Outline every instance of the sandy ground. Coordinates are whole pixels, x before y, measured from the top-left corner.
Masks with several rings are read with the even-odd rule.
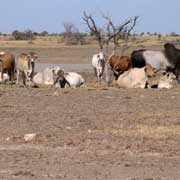
[[[103,83],[100,85],[96,83],[91,72],[83,72],[87,83],[87,87],[78,89],[54,89],[49,87],[31,88],[21,88],[15,85],[0,85],[0,179],[9,180],[57,180],[61,179],[74,180],[93,180],[97,179],[116,180],[180,180],[180,174],[180,88],[178,87],[168,90],[146,89],[120,89],[113,87],[106,89]],[[24,141],[24,135],[28,133],[35,133],[37,136],[31,141]]]

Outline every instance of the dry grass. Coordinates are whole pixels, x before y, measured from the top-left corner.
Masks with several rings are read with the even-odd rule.
[[[174,137],[179,138],[180,136],[180,126],[173,126],[175,125],[169,126],[150,126],[139,124],[133,128],[125,129],[119,129],[107,128],[102,130],[98,130],[92,131],[92,133],[99,134],[105,134],[120,137],[136,137],[151,138],[156,139],[165,138]]]
[[[28,48],[35,49],[40,48],[38,49],[49,48],[57,48],[61,49],[66,48],[86,48],[95,47],[99,48],[97,44],[94,40],[89,42],[89,44],[87,45],[64,45],[63,40],[62,42],[62,37],[56,36],[50,36],[40,37],[36,37],[36,40],[30,41],[17,41],[13,40],[10,38],[12,40],[7,40],[7,38],[4,38],[0,36],[0,44],[2,48],[14,48],[23,49]],[[180,42],[180,36],[174,36],[162,35],[160,41],[157,35],[141,35],[143,36],[137,35],[139,36],[130,36],[129,40],[131,41],[130,46],[135,47],[139,46],[142,47],[162,46],[165,42],[173,42],[177,43]]]

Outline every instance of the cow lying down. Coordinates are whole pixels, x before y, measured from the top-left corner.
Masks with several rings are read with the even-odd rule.
[[[176,78],[174,74],[173,73],[165,72],[160,76],[160,77],[158,81],[158,83],[151,85],[151,88],[165,89],[169,89],[173,87],[175,81],[174,81]]]
[[[33,81],[35,84],[44,85],[53,85],[53,71],[58,72],[60,69],[61,68],[57,66],[53,68],[45,68],[42,72],[38,72],[35,76],[34,74]]]
[[[146,67],[142,67],[144,68],[133,68],[127,71],[126,71],[122,74],[121,74],[117,80],[117,83],[118,87],[129,88],[146,88],[148,83],[148,79],[146,73]]]
[[[45,68],[43,72],[39,72],[33,77],[33,81],[35,84],[42,85],[53,85],[54,87],[58,87],[63,88],[68,86],[71,87],[81,87],[84,83],[85,82],[83,77],[79,74],[75,72],[66,72],[58,66],[54,68]]]
[[[125,72],[121,75],[119,77],[116,84],[119,86],[117,87],[130,88],[155,88],[162,89],[164,88],[169,89],[173,87],[173,80],[175,79],[175,75],[174,74],[165,72],[161,75],[160,76],[158,81],[156,84],[150,85],[148,81],[147,75],[148,69],[147,65],[146,67],[140,68],[133,68]]]

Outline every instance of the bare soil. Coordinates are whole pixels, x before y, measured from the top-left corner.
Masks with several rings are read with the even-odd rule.
[[[146,89],[121,89],[113,87],[109,88],[105,88],[104,84],[97,84],[92,72],[81,72],[86,79],[87,83],[87,87],[78,89],[56,89],[48,87],[32,88],[21,88],[15,85],[0,85],[0,179],[9,180],[57,180],[61,179],[74,180],[105,180],[180,180],[180,88],[178,87],[168,90]],[[29,133],[35,133],[38,135],[31,141],[25,142],[24,135]]]

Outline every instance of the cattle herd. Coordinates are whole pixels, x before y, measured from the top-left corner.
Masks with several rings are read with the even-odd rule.
[[[136,50],[132,52],[131,56],[123,56],[111,55],[107,59],[103,52],[93,55],[92,60],[92,64],[97,80],[100,84],[103,78],[104,76],[107,87],[108,86],[112,85],[114,81],[117,86],[127,88],[151,88],[155,87],[160,88],[172,88],[172,80],[176,79],[179,84],[180,82],[180,50],[170,43],[165,43],[163,49],[158,51],[145,49]],[[51,87],[63,88],[68,87],[80,87],[85,86],[85,81],[83,77],[78,73],[74,72],[65,72],[62,68],[58,66],[53,68],[46,68],[41,72],[35,73],[35,64],[38,57],[36,53],[32,52],[26,53],[22,53],[16,57],[12,54],[1,52],[0,55],[0,69],[1,73],[0,78],[1,82],[5,82],[10,81],[12,84],[16,79],[16,84],[19,84],[21,78],[23,86],[42,85],[51,85]],[[156,73],[162,71],[163,71],[162,77],[159,78],[159,83],[156,85],[149,85],[148,78],[156,75]]]
[[[180,83],[180,50],[176,48],[173,44],[169,43],[165,43],[163,49],[158,51],[156,50],[142,49],[136,50],[132,52],[130,57],[128,56],[121,56],[111,55],[106,61],[104,58],[104,63],[102,63],[102,53],[93,56],[92,64],[96,72],[98,82],[102,77],[103,71],[105,71],[105,77],[107,85],[111,84],[113,79],[115,79],[116,83],[119,87],[130,88],[155,88],[153,87],[162,88],[171,88],[173,79],[177,79],[177,83]],[[154,85],[149,85],[148,77],[155,76],[157,72],[162,72],[162,76],[159,77],[159,83]],[[111,77],[113,73],[113,78]]]

